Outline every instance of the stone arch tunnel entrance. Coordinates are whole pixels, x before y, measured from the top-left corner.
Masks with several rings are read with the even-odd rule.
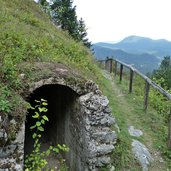
[[[97,171],[101,167],[105,167],[112,168],[111,157],[110,155],[114,148],[117,138],[117,134],[110,127],[115,124],[115,120],[112,116],[112,112],[108,104],[109,104],[107,97],[102,94],[96,83],[91,80],[86,80],[75,72],[59,64],[42,64],[38,63],[35,68],[42,69],[47,68],[50,75],[46,78],[43,76],[36,81],[30,82],[29,86],[26,86],[25,92],[21,95],[23,99],[30,103],[34,107],[34,100],[39,100],[42,98],[48,101],[48,112],[45,114],[50,118],[45,127],[41,141],[44,145],[42,150],[46,150],[49,145],[66,144],[69,148],[69,152],[64,153],[62,157],[66,159],[66,164],[70,171],[75,171],[90,170]],[[10,168],[10,170],[19,170],[20,167],[23,171],[23,165],[24,157],[32,151],[33,145],[32,132],[30,132],[30,126],[35,125],[35,120],[32,116],[32,112],[27,110],[26,120],[22,122],[16,133],[16,139],[4,148],[7,149],[4,153],[0,152],[0,170],[6,168]],[[51,157],[48,161],[50,166],[56,166],[55,163],[51,163]],[[14,119],[9,122],[15,125],[18,121]],[[6,141],[6,137],[3,137],[2,141]],[[1,117],[0,122],[3,121]],[[23,112],[19,114],[23,115]]]
[[[71,152],[65,154],[67,155],[65,156],[68,167],[73,171],[78,163],[78,161],[77,157],[80,156],[76,153],[81,150],[76,148],[78,148],[79,138],[76,136],[79,135],[79,126],[77,114],[78,115],[80,114],[78,98],[78,94],[70,88],[69,87],[57,84],[50,84],[48,85],[44,85],[37,89],[33,91],[33,93],[29,96],[28,101],[33,107],[35,102],[35,100],[39,100],[42,98],[48,101],[48,112],[45,114],[48,116],[49,120],[45,126],[45,130],[43,133],[41,140],[42,144],[51,145],[61,144],[65,144],[69,147],[69,151]],[[33,148],[33,144],[32,133],[30,130],[30,126],[34,125],[36,120],[31,117],[32,113],[28,111],[25,124],[25,137],[24,152],[25,156],[31,152]]]
[[[41,141],[43,145],[43,150],[46,150],[49,145],[66,144],[69,148],[69,152],[62,154],[70,171],[93,170],[97,170],[103,166],[107,166],[111,167],[111,161],[110,154],[114,148],[114,145],[116,142],[117,137],[115,131],[112,131],[110,128],[115,122],[110,109],[108,105],[109,101],[108,101],[107,97],[103,96],[97,85],[93,81],[88,81],[83,85],[68,84],[68,82],[57,80],[50,78],[46,80],[41,80],[33,85],[29,91],[30,94],[27,101],[34,107],[34,100],[44,99],[48,101],[48,111],[46,114],[49,119],[42,136]],[[31,152],[33,148],[32,132],[30,132],[30,126],[35,125],[35,120],[32,116],[32,114],[29,110],[25,122],[25,131],[24,154],[25,156]],[[56,166],[55,163],[56,159],[51,158],[48,161],[50,166]]]

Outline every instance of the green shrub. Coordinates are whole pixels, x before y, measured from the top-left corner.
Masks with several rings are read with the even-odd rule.
[[[46,159],[50,154],[54,153],[54,155],[56,155],[60,153],[61,151],[66,152],[69,150],[67,146],[66,148],[66,145],[63,145],[57,144],[57,146],[49,146],[49,148],[47,150],[42,152],[40,149],[41,147],[40,139],[42,135],[41,135],[44,130],[44,126],[49,120],[47,116],[44,114],[48,111],[47,110],[46,106],[48,105],[46,100],[42,99],[40,101],[36,100],[34,101],[38,104],[34,106],[36,107],[31,107],[32,110],[34,110],[34,115],[32,115],[32,118],[35,119],[35,124],[30,127],[31,130],[33,130],[32,138],[34,139],[34,149],[31,154],[27,155],[25,161],[25,171],[36,171],[47,170],[47,171],[49,170],[48,165],[48,163]],[[63,167],[64,164],[65,163],[61,163]],[[53,170],[52,168],[51,170]]]

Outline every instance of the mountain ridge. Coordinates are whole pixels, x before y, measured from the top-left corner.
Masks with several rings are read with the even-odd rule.
[[[154,70],[152,69],[157,69],[159,65],[160,61],[160,60],[153,55],[152,55],[145,53],[139,55],[133,54],[128,53],[120,49],[114,49],[116,50],[109,48],[103,47],[95,45],[93,46],[95,54],[94,52],[94,54],[97,60],[102,60],[106,58],[107,57],[114,57],[114,58],[131,65],[138,69],[140,71],[145,74]],[[147,62],[148,61],[150,62]]]
[[[94,44],[93,45],[94,55],[96,59],[105,59],[107,56],[110,57],[112,56],[126,63],[130,64],[134,64],[134,67],[144,73],[152,72],[153,70],[158,68],[160,63],[164,56],[170,56],[171,54],[171,42],[165,39],[161,39],[155,40],[150,38],[137,36],[132,35],[125,38],[119,42],[117,43],[109,43],[101,42]]]
[[[132,35],[134,36],[129,36],[125,38],[119,42],[115,43],[109,43],[101,42],[94,44],[97,45],[114,49],[120,49],[125,51],[129,53],[138,54],[144,53],[144,52],[152,54],[162,59],[165,56],[171,55],[171,41],[169,41],[165,39],[159,39],[155,40],[147,37],[136,36]]]

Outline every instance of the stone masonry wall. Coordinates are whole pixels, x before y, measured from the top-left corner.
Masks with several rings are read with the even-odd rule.
[[[82,137],[76,141],[80,141],[79,148],[82,149],[82,153],[80,153],[80,166],[81,170],[89,171],[87,170],[97,171],[99,167],[106,166],[111,170],[114,168],[111,164],[111,160],[110,155],[113,150],[114,150],[114,146],[116,142],[117,136],[115,132],[109,128],[114,124],[115,124],[115,120],[112,116],[111,110],[108,105],[109,103],[107,97],[103,96],[98,87],[94,82],[90,81],[86,82],[83,89],[76,85],[72,85],[67,82],[63,80],[61,85],[66,85],[79,94],[79,99],[78,99],[80,107],[79,108],[80,112],[80,116],[81,122],[74,126],[80,126],[80,134]],[[0,117],[0,124],[1,128],[0,129],[0,171],[23,171],[23,166],[24,142],[25,126],[24,123],[18,132],[15,140],[10,143],[11,144],[5,145],[8,139],[8,135],[3,126],[5,119]],[[42,81],[34,84],[31,89],[32,91],[39,87],[43,86],[45,84],[60,84],[61,80],[52,78],[45,80],[40,80]],[[16,120],[11,120],[9,124],[16,124]]]
[[[113,166],[112,167],[111,162],[110,153],[114,150],[114,146],[116,142],[117,138],[116,132],[111,130],[110,128],[114,123],[115,125],[115,119],[112,117],[111,110],[108,105],[109,103],[107,97],[103,96],[101,92],[99,90],[97,85],[90,81],[86,85],[90,91],[89,93],[84,95],[80,97],[80,101],[82,109],[82,114],[84,115],[84,119],[85,127],[84,126],[85,134],[85,144],[86,150],[85,154],[87,155],[86,157],[86,161],[88,168],[84,169],[96,171],[100,167],[106,166],[110,170],[112,170]]]
[[[6,119],[0,117],[0,127],[1,125],[0,134],[0,171],[22,171],[23,169],[24,151],[24,136],[25,126],[23,122],[22,126],[18,132],[15,140],[9,143],[8,140],[8,135],[6,130],[4,126],[4,122],[6,122]],[[15,127],[16,122],[14,119],[8,122]]]

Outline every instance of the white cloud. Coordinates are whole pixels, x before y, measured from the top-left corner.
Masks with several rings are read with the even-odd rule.
[[[171,2],[170,0],[74,0],[74,4],[76,4],[77,8],[77,13],[78,17],[82,17],[85,21],[88,31],[89,39],[94,42],[103,41],[109,41],[120,40],[126,36],[133,35],[145,36],[150,37],[156,39],[161,38],[165,38],[171,40],[171,24],[170,20],[171,12],[170,8]]]

